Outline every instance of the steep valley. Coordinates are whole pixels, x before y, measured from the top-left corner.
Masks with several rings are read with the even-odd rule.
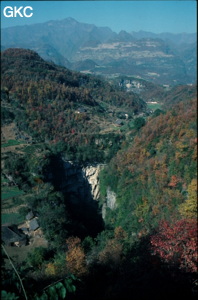
[[[196,85],[179,85],[172,88],[163,81],[164,86],[135,77],[117,75],[105,80],[100,77],[77,72],[44,60],[35,51],[19,48],[9,48],[2,52],[1,58],[2,152],[2,205],[13,213],[3,214],[3,247],[7,250],[16,266],[30,300],[44,299],[95,300],[166,299],[184,297],[190,300],[196,299],[197,293],[196,269],[197,259],[197,209],[196,205],[197,185],[197,144]],[[68,52],[71,58],[90,60],[97,56],[97,69],[104,57],[108,67],[113,69],[113,64],[123,59],[128,66],[137,65],[137,55],[139,64],[135,72],[141,68],[146,72],[152,72],[146,79],[156,77],[157,67],[162,72],[167,68],[166,78],[170,77],[168,72],[172,70],[171,85],[176,79],[176,69],[182,77],[186,72],[182,62],[159,41],[149,39],[137,41],[131,36],[130,42],[123,40],[129,36],[123,33],[119,37],[106,28],[100,29],[90,25],[83,26],[72,19],[57,24],[69,26],[73,35],[74,25],[81,28],[82,35],[77,35],[78,47]],[[23,298],[21,287],[17,285],[18,279],[9,264],[6,254],[3,260],[2,286],[5,291],[11,293],[13,297]],[[45,24],[46,35],[45,42],[51,35],[51,29],[58,25],[53,21]],[[13,45],[11,28],[7,40]],[[59,43],[62,36],[57,34],[54,42]],[[98,41],[92,39],[95,33],[102,38]],[[35,47],[34,35],[30,35],[31,43]],[[6,237],[6,232],[12,233],[12,239]],[[31,29],[39,33],[38,26]],[[17,250],[18,260],[14,254],[16,246]],[[141,48],[141,52],[135,52],[135,48]],[[156,68],[151,70],[153,60]],[[117,57],[115,62],[110,61],[113,57]],[[131,56],[126,52],[129,47]],[[60,60],[64,59],[61,52]],[[84,37],[86,30],[86,43]]]

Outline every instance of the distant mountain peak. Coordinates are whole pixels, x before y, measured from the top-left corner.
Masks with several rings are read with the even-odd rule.
[[[80,23],[78,21],[71,17],[66,17],[68,18],[61,19],[57,20],[59,19],[55,20],[50,20],[44,23],[58,23],[56,22],[60,23],[71,22],[76,23]]]
[[[64,20],[66,20],[78,23],[79,22],[75,19],[71,17],[68,17]]]
[[[124,30],[121,30],[118,35],[119,37],[120,38],[126,40],[135,40],[135,38],[129,33]]]
[[[196,51],[195,47],[196,37],[194,34],[173,34],[165,33],[159,34],[143,31],[129,33],[122,29],[119,33],[113,32],[109,27],[97,27],[96,25],[76,21],[74,18],[69,17],[62,20],[50,21],[43,23],[26,26],[7,28],[2,29],[1,34],[1,44],[6,48],[22,48],[34,50],[44,59],[72,69],[76,65],[80,66],[80,70],[85,67],[90,67],[93,72],[100,75],[125,74],[133,76],[139,76],[150,81],[163,84],[191,83],[195,81],[196,75]],[[94,69],[94,64],[86,63],[90,60],[99,65]]]

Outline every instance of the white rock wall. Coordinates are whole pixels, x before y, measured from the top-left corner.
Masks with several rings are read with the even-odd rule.
[[[101,170],[104,166],[105,165],[100,164],[99,165],[93,166],[88,166],[84,168],[83,169],[84,175],[87,179],[91,187],[91,192],[94,200],[98,200],[98,199],[100,195],[99,184],[99,174]]]

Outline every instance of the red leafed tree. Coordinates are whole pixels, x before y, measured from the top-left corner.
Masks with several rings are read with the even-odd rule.
[[[171,180],[169,184],[167,184],[171,187],[176,187],[179,182],[179,180],[174,174],[171,178]]]
[[[198,251],[197,242],[197,219],[184,219],[176,222],[173,225],[168,223],[167,221],[162,221],[159,227],[159,232],[151,237],[151,245],[153,254],[160,256],[161,259],[166,262],[174,265],[178,265],[182,269],[188,272],[197,272],[197,249]]]

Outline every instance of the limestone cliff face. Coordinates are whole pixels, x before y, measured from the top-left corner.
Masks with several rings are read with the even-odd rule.
[[[107,202],[107,207],[109,207],[111,209],[115,209],[117,205],[116,202],[116,193],[110,190],[109,186],[107,189],[107,198],[106,196]]]
[[[56,190],[61,192],[67,208],[69,216],[72,221],[71,228],[72,234],[79,236],[96,236],[98,232],[102,231],[104,227],[104,223],[101,215],[99,205],[99,201],[95,201],[99,198],[99,173],[102,167],[103,166],[98,165],[94,165],[84,166],[84,167],[76,162],[67,160],[63,157],[58,156],[52,158],[51,162],[46,170],[46,180],[52,183]]]
[[[109,186],[107,189],[106,202],[103,204],[102,209],[102,218],[105,219],[106,213],[106,209],[107,207],[111,209],[112,210],[116,208],[117,207],[116,198],[116,193],[111,190],[110,190]]]
[[[93,165],[89,165],[85,167],[82,167],[70,161],[64,161],[63,164],[63,168],[62,175],[59,181],[59,187],[63,190],[68,194],[72,195],[76,195],[79,200],[82,200],[88,202],[94,200],[98,200],[100,194],[99,187],[99,174],[104,165],[100,164]]]
[[[84,175],[88,181],[91,187],[91,192],[93,199],[94,200],[98,200],[99,196],[100,196],[99,183],[99,174],[104,165],[100,164],[93,166],[91,166],[91,165],[84,168],[83,169]]]

